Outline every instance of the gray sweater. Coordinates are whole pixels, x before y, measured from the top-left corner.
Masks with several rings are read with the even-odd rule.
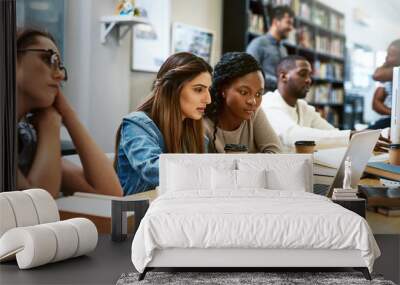
[[[205,133],[209,140],[210,144],[208,150],[210,152],[225,153],[224,148],[225,144],[243,144],[248,146],[248,153],[281,153],[281,143],[267,119],[265,114],[261,108],[259,108],[252,119],[242,122],[240,126],[236,130],[228,131],[223,130],[217,127],[215,147],[213,143],[214,123],[208,118],[203,119],[204,125]]]

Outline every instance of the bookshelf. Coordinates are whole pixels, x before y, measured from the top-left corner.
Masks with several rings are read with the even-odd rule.
[[[276,5],[289,5],[295,13],[294,29],[284,44],[290,54],[302,55],[309,60],[313,67],[313,86],[305,99],[311,104],[333,125],[340,128],[345,127],[344,114],[345,93],[344,86],[345,52],[344,15],[338,11],[315,0],[224,0],[223,31],[223,40],[222,47],[223,53],[231,51],[244,51],[252,39],[267,32],[269,23],[269,11]]]

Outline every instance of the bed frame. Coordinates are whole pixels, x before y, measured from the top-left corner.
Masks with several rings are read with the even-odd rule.
[[[156,250],[152,260],[145,269],[139,276],[139,280],[144,280],[146,273],[156,268],[183,268],[188,269],[201,268],[213,271],[213,269],[227,268],[242,272],[245,271],[252,271],[256,268],[260,271],[273,268],[284,268],[286,272],[294,268],[301,268],[302,270],[308,268],[323,271],[322,269],[353,268],[354,270],[361,271],[367,280],[372,279],[359,250],[333,250],[311,249],[239,249],[235,248],[219,249],[193,249],[171,248],[173,249]]]
[[[371,280],[371,277],[359,250],[333,250],[311,249],[239,249],[235,248],[219,249],[192,249],[172,248],[174,249],[155,250],[153,259],[139,276],[139,280],[143,280],[147,272],[157,268],[200,268],[207,269],[228,268],[238,271],[244,271],[256,268],[259,270],[267,268],[285,268],[288,272],[292,268],[307,268],[320,270],[324,268],[328,269],[349,267],[362,272],[364,276],[367,280]],[[144,215],[149,205],[149,200],[136,200],[132,201],[112,201],[112,241],[123,241],[127,239],[126,211],[135,211],[136,223],[133,234],[135,234],[137,227]]]
[[[206,269],[212,271],[216,271],[221,268],[229,269],[229,271],[254,271],[254,269],[260,271],[283,268],[287,271],[295,269],[316,270],[326,269],[330,271],[341,268],[353,268],[354,270],[361,271],[367,280],[371,280],[371,276],[359,250],[299,249],[281,249],[217,248],[200,249],[188,248],[171,248],[169,249],[155,250],[153,258],[142,273],[139,276],[139,280],[143,280],[147,272],[155,269],[168,268],[185,269],[183,271],[198,268]],[[221,158],[221,154],[202,154],[201,156],[193,154],[164,154],[160,156],[160,189],[162,194],[162,185],[166,185],[166,180],[168,179],[167,170],[168,161],[180,160],[184,157],[188,158],[197,164],[201,160],[210,164],[214,161]],[[270,158],[271,160],[280,159],[304,160],[307,164],[304,175],[309,177],[308,184],[306,188],[309,192],[312,192],[312,186],[313,170],[312,159],[310,155],[273,154]],[[224,160],[246,159],[260,157],[265,158],[266,154],[231,154],[229,155],[224,155]],[[138,226],[140,221],[136,221]],[[144,215],[143,211],[139,211]]]

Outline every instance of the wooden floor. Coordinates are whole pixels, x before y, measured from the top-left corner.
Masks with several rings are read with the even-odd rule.
[[[392,217],[388,216],[378,213],[370,211],[366,211],[366,218],[374,234],[400,234],[400,217]],[[361,179],[360,184],[372,186],[382,186],[378,179],[368,178],[366,179]]]
[[[366,211],[366,218],[374,234],[400,234],[400,217],[389,217],[382,214],[370,211]]]

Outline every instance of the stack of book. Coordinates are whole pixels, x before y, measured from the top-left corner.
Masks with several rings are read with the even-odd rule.
[[[358,199],[357,192],[358,194],[358,190],[356,189],[349,189],[335,188],[332,197],[332,199],[339,200]]]
[[[389,164],[390,163],[375,161],[377,162],[369,162],[365,170],[368,173],[374,175],[394,181],[400,181],[400,166],[393,165]]]

